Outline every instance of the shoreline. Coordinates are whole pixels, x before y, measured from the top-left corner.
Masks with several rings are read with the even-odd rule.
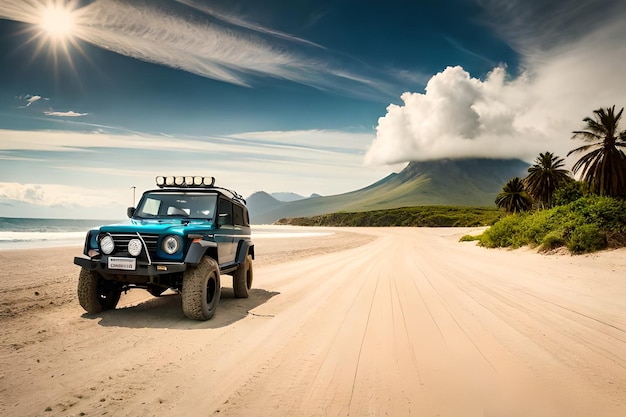
[[[82,247],[84,242],[87,231],[73,232],[29,232],[5,231],[0,233],[0,251],[13,250],[36,249],[77,246]],[[252,239],[258,239],[281,238],[295,238],[325,236],[329,236],[333,233],[324,230],[324,228],[317,228],[298,226],[262,225],[252,225]]]

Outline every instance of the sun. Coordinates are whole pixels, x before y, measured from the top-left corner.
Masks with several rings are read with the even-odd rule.
[[[74,16],[71,9],[67,8],[60,4],[56,4],[50,3],[41,11],[41,19],[39,25],[43,32],[53,39],[62,40],[72,37],[75,24]]]
[[[43,52],[47,52],[48,57],[52,60],[57,68],[62,61],[67,62],[73,70],[74,51],[84,55],[80,41],[84,37],[86,25],[86,8],[80,4],[80,0],[30,0],[27,4],[30,17],[28,21],[31,25],[28,31],[32,34],[27,42],[36,42],[36,48],[33,58]]]
[[[60,1],[50,2],[40,9],[40,13],[38,21],[38,26],[42,35],[52,42],[65,42],[69,40],[73,37],[76,25],[75,12],[71,4]]]

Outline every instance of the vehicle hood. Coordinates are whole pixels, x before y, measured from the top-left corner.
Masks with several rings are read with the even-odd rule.
[[[214,222],[205,220],[181,219],[130,219],[129,223],[122,223],[102,226],[98,229],[102,232],[119,233],[136,233],[161,234],[174,234],[183,236],[189,233],[194,233],[209,232],[216,229]]]

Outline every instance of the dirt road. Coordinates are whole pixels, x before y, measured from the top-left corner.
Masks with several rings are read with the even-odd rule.
[[[85,316],[73,297],[78,269],[70,263],[52,272],[49,285],[32,277],[45,278],[40,264],[18,282],[3,276],[0,281],[0,416],[534,416],[626,416],[626,250],[577,257],[540,255],[528,250],[488,250],[457,240],[467,229],[384,229],[342,229],[338,234],[310,239],[259,239],[253,290],[249,299],[233,299],[230,279],[224,279],[222,300],[214,320],[194,323],[183,316],[179,294],[155,298],[140,290],[123,298],[121,308],[95,316]],[[20,251],[0,252],[3,274],[20,262]],[[70,253],[61,249],[41,251],[43,257]],[[71,294],[64,303],[54,297]]]

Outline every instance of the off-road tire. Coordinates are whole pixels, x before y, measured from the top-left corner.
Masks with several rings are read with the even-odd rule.
[[[114,309],[119,301],[121,294],[121,287],[116,283],[107,281],[96,272],[82,268],[79,275],[78,287],[77,292],[80,305],[88,314],[96,314],[106,310]]]
[[[221,291],[219,267],[216,261],[211,258],[205,256],[197,267],[188,269],[184,274],[183,278],[182,295],[182,305],[184,313],[188,318],[196,320],[207,320],[213,317],[220,299]]]
[[[248,298],[249,294],[249,290],[252,288],[253,275],[252,258],[250,254],[247,254],[244,261],[235,272],[233,275],[233,286],[234,294],[236,298]]]

